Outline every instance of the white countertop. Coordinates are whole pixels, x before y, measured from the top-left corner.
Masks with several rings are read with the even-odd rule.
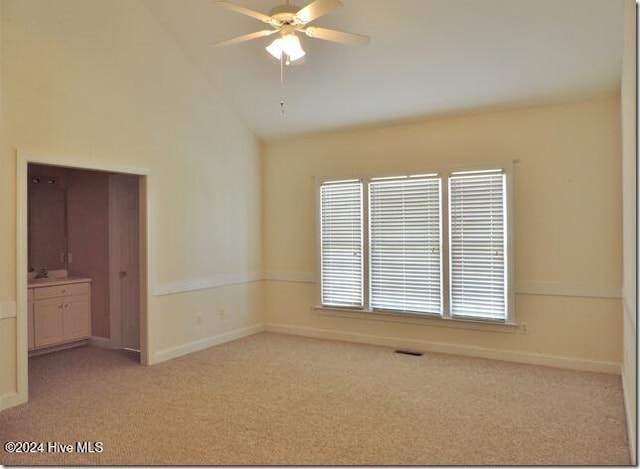
[[[91,282],[93,280],[91,278],[71,277],[65,278],[48,278],[29,280],[28,288],[34,288],[54,286],[70,284]]]

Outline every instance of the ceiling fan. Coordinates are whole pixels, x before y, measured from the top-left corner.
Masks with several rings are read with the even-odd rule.
[[[343,5],[340,0],[316,0],[302,8],[289,4],[289,0],[285,4],[274,7],[268,15],[227,1],[215,1],[216,5],[224,8],[256,19],[270,26],[271,28],[214,43],[215,47],[228,46],[276,34],[280,35],[266,49],[271,55],[280,60],[295,61],[306,55],[297,33],[301,33],[311,38],[324,40],[348,45],[363,46],[369,44],[369,36],[344,32],[336,30],[313,26],[309,26],[310,23]]]

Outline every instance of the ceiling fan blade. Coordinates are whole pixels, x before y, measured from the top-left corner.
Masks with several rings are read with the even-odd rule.
[[[349,45],[360,46],[365,46],[370,42],[370,38],[367,36],[319,27],[309,27],[303,30],[306,35],[312,38],[320,39]]]
[[[298,11],[295,15],[297,19],[304,23],[308,23],[328,13],[334,9],[343,6],[343,3],[339,0],[316,0]]]
[[[221,7],[253,18],[268,24],[272,24],[272,19],[271,17],[260,12],[243,7],[230,2],[222,1],[215,1],[214,4]]]
[[[214,43],[211,45],[215,47],[219,47],[228,46],[244,42],[263,37],[269,36],[278,32],[278,30],[263,30],[233,38]]]

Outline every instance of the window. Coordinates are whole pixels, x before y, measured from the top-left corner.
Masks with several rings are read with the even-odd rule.
[[[511,318],[509,295],[509,252],[507,176],[503,169],[459,171],[419,175],[325,182],[320,185],[320,257],[321,305],[329,307],[346,307],[365,311],[409,313],[450,318],[460,318],[505,321]]]
[[[449,238],[450,266],[450,309],[453,316],[485,317],[495,319],[504,319],[507,301],[506,274],[506,206],[505,175],[499,171],[492,172],[454,173],[449,179],[449,220],[450,234]]]
[[[323,184],[321,188],[321,245],[322,291],[321,296],[323,305],[336,306],[359,307],[363,306],[363,254],[362,212],[363,186],[360,181],[343,181]]]
[[[374,180],[369,183],[369,207],[370,285],[371,305],[372,309],[422,312],[429,313],[442,313],[441,266],[441,246],[440,226],[441,222],[440,185],[440,177],[422,177]]]

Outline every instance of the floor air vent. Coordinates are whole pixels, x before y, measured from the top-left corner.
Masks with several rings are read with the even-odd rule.
[[[414,356],[422,356],[425,355],[421,352],[412,351],[404,350],[395,350],[394,353],[399,354]]]

